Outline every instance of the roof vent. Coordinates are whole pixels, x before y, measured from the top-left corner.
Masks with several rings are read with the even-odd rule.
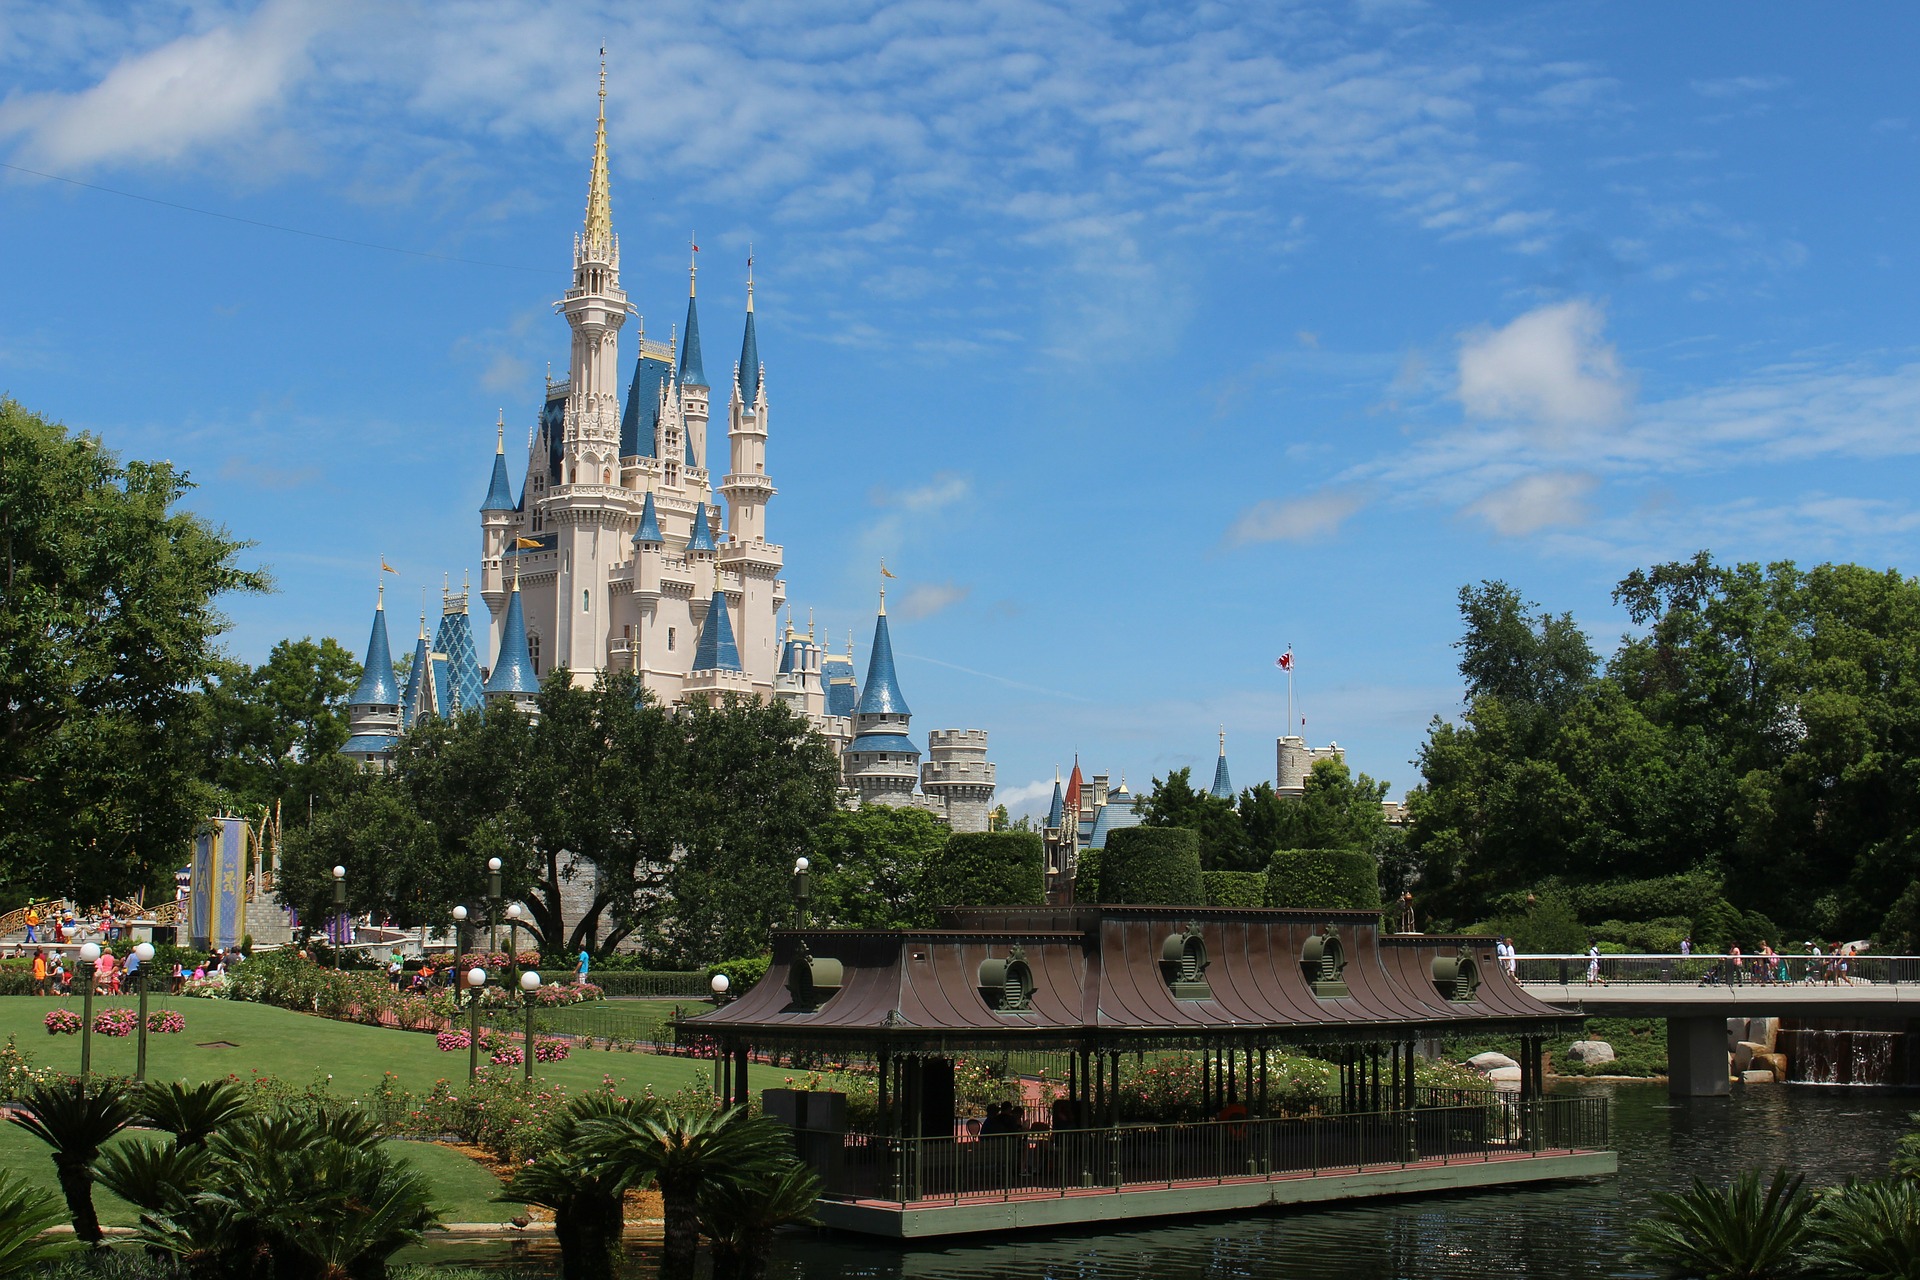
[[[788,987],[792,999],[787,1011],[813,1013],[840,991],[843,981],[843,967],[837,959],[812,957],[806,944],[801,942],[789,966]]]
[[[1303,946],[1300,959],[1303,974],[1317,999],[1335,999],[1348,997],[1350,993],[1343,976],[1346,960],[1343,947],[1334,927],[1330,923],[1321,934],[1310,936]]]
[[[1183,933],[1170,935],[1163,942],[1161,960],[1163,974],[1175,998],[1194,1000],[1212,999],[1205,973],[1210,962],[1205,944],[1196,924],[1190,922]]]
[[[1444,999],[1457,1002],[1469,1002],[1475,1000],[1479,983],[1478,969],[1468,947],[1463,945],[1455,957],[1439,956],[1433,960],[1431,968],[1433,981],[1438,992]]]
[[[987,959],[978,968],[978,984],[983,998],[996,1012],[1023,1012],[1029,1009],[1033,986],[1032,973],[1024,958],[1024,949],[1017,945],[1010,948],[1005,960]]]

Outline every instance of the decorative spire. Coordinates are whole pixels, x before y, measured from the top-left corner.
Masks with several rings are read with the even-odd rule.
[[[686,548],[687,552],[718,552],[707,516],[707,504],[703,501],[697,505],[693,518],[691,534]]]
[[[1219,750],[1213,782],[1209,793],[1211,797],[1231,801],[1235,794],[1229,772],[1226,756],[1224,726],[1221,726],[1219,737]]]
[[[384,614],[383,583],[377,595],[376,609],[366,650],[366,657],[362,675],[350,700],[350,705],[379,706],[394,706],[400,702],[400,692],[395,678]]]
[[[872,649],[866,678],[855,712],[856,716],[881,715],[908,717],[911,713],[898,686],[887,618],[883,610],[877,615]]]
[[[605,46],[602,46],[599,85],[599,104],[594,155],[585,220],[584,242],[588,255],[603,258],[610,256],[612,242],[609,177],[605,128],[606,76]]]
[[[481,509],[481,513],[515,511],[517,507],[513,494],[504,454],[504,411],[500,410],[497,422],[496,452],[487,493]]]
[[[515,575],[496,663],[485,686],[487,696],[538,695],[539,688],[530,653],[520,593],[517,561]]]
[[[1045,825],[1052,829],[1059,829],[1062,825],[1062,820],[1065,808],[1060,771],[1056,765],[1056,775]]]
[[[704,372],[695,291],[697,264],[690,265],[688,305],[685,324],[685,336],[679,348],[678,379],[682,386],[709,387]],[[693,254],[698,254],[697,242],[693,247]]]
[[[654,497],[649,486],[645,494],[642,513],[638,528],[632,539],[634,545],[649,544],[665,545],[658,521]]]
[[[703,623],[691,669],[693,671],[721,671],[740,672],[742,668],[730,620],[725,593],[719,588],[716,569],[716,580],[710,606]]]
[[[753,300],[752,255],[751,248],[748,261],[747,310],[740,359],[735,379],[743,401],[750,406],[756,403],[760,389],[760,358],[758,353]]]

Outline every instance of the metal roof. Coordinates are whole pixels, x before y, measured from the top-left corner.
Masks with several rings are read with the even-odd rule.
[[[396,706],[401,702],[400,691],[394,673],[382,604],[377,604],[366,652],[363,672],[348,706],[363,705]]]
[[[530,656],[520,592],[516,581],[510,596],[499,652],[485,688],[486,694],[517,694],[531,695],[539,693],[539,682]]]
[[[866,677],[854,714],[859,715],[890,715],[908,717],[911,713],[898,687],[887,616],[883,611],[877,617]]]

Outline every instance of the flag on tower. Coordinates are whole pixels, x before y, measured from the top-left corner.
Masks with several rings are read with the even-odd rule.
[[[895,579],[896,575],[887,569],[883,558],[880,563],[880,571],[883,577],[889,579]]]
[[[1276,666],[1283,671],[1291,672],[1293,668],[1293,656],[1290,649],[1276,659]]]
[[[381,561],[381,568],[383,572],[398,574],[399,571],[388,564],[382,556]]]
[[[541,549],[541,543],[536,539],[525,537],[517,537],[515,545],[517,549]]]

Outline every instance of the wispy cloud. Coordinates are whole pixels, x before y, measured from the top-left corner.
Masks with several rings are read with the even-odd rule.
[[[1595,477],[1576,473],[1556,472],[1525,476],[1482,496],[1466,506],[1466,512],[1483,520],[1498,534],[1504,537],[1524,536],[1553,525],[1578,525],[1589,517],[1585,499],[1595,486]]]
[[[1305,542],[1329,536],[1364,505],[1365,497],[1357,488],[1325,490],[1291,499],[1262,501],[1242,512],[1226,534],[1226,543],[1230,546],[1276,541]]]
[[[950,582],[914,584],[900,595],[894,609],[903,619],[917,621],[929,618],[965,600],[971,593],[971,588]]]
[[[1735,98],[1770,92],[1786,87],[1791,83],[1790,78],[1780,75],[1744,75],[1728,77],[1696,79],[1689,82],[1691,89],[1700,96],[1715,99]]]

